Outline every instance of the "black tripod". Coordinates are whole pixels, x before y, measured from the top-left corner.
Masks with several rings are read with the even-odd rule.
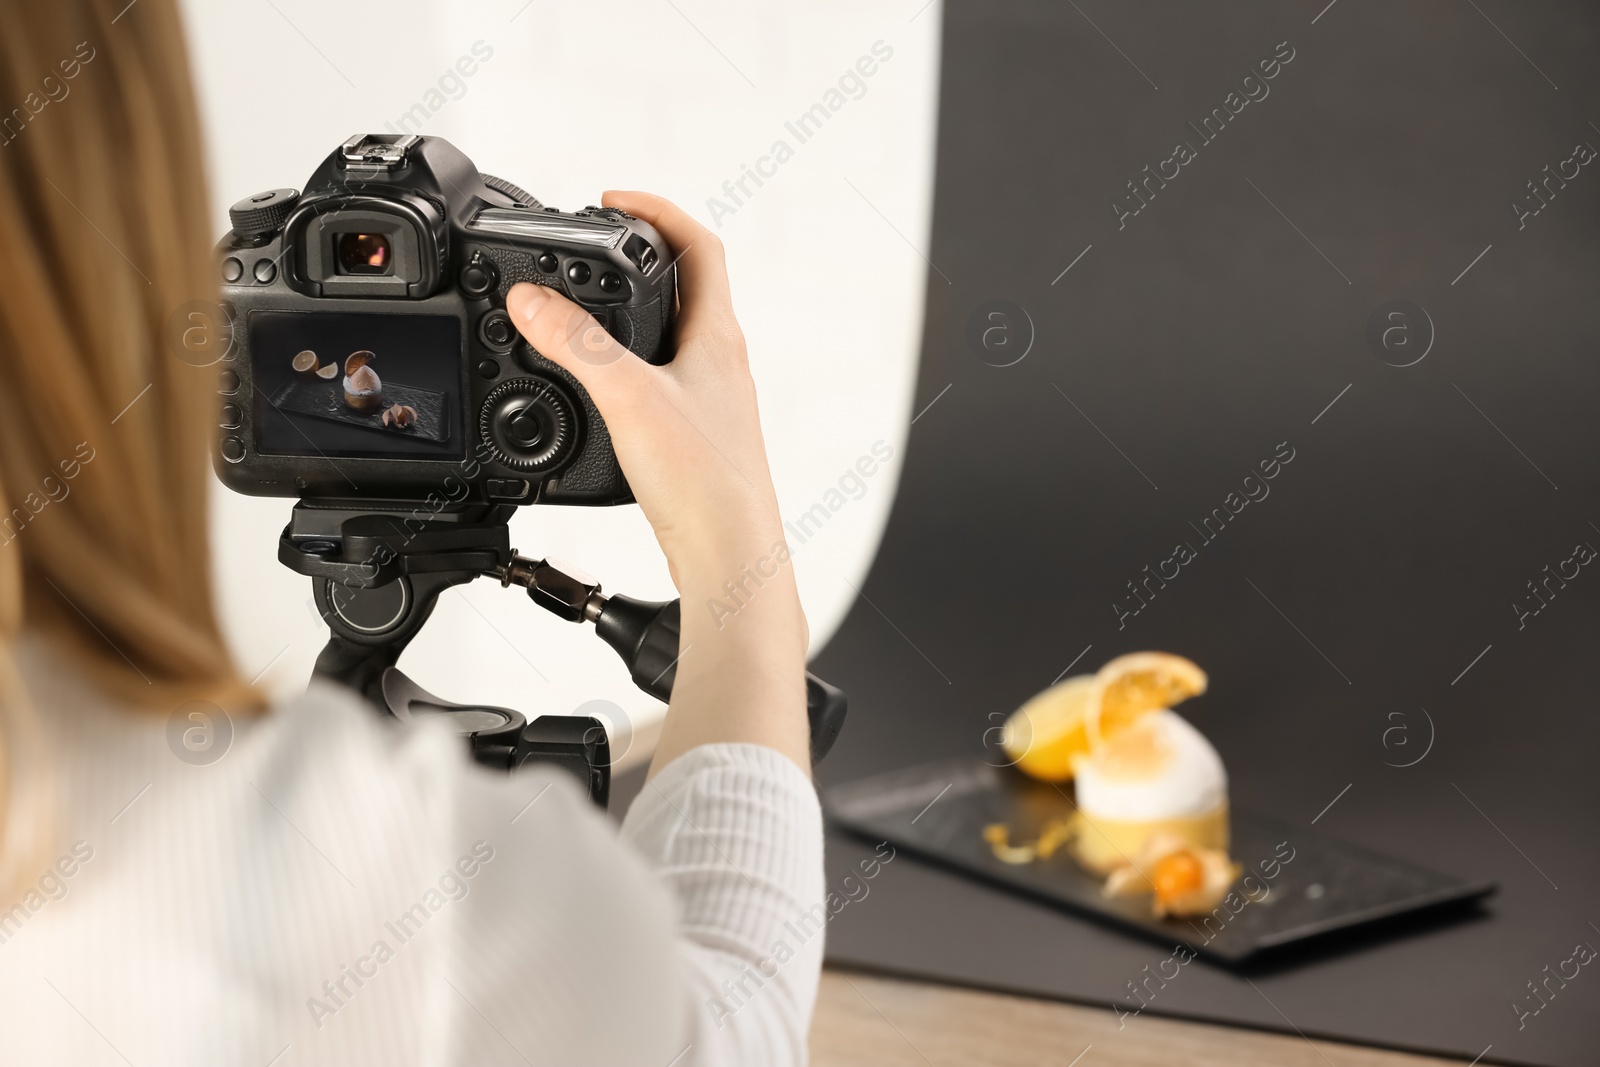
[[[279,561],[312,579],[317,607],[332,633],[316,664],[314,675],[347,686],[403,721],[426,715],[442,715],[468,740],[477,761],[509,771],[533,760],[558,764],[577,776],[602,808],[609,793],[610,752],[603,724],[592,717],[541,715],[530,721],[513,709],[451,703],[425,692],[395,666],[400,654],[427,621],[442,590],[485,575],[525,587],[532,601],[572,623],[594,622],[597,634],[619,653],[639,688],[665,702],[670,696],[679,652],[680,602],[649,602],[601,593],[599,583],[513,553],[507,524],[514,505],[486,505],[420,515],[415,507],[391,510],[320,505],[298,502],[280,539]],[[808,673],[806,683],[813,763],[825,756],[842,726],[847,708],[845,693]]]

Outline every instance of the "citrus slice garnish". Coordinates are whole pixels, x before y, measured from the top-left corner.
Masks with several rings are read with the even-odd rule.
[[[1107,739],[1147,713],[1166,708],[1203,693],[1207,687],[1207,676],[1195,663],[1183,657],[1157,652],[1139,652],[1117,657],[1103,666],[1095,675],[1084,725],[1086,743],[1089,749],[1099,748]]]
[[[1087,754],[1090,744],[1085,730],[1095,678],[1092,674],[1069,677],[1034,696],[1008,718],[1001,734],[1002,748],[1018,768],[1033,777],[1048,781],[1066,781],[1072,777],[1075,758]]]

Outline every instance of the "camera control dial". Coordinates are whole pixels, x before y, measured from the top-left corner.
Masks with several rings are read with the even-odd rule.
[[[544,378],[522,377],[505,382],[490,392],[480,413],[479,428],[483,438],[504,465],[526,471],[539,471],[555,466],[570,455],[576,443],[576,418],[574,403],[558,385]]]
[[[238,202],[229,209],[230,222],[234,231],[247,240],[254,240],[265,237],[279,230],[292,212],[300,197],[298,189],[282,188],[254,195]]]

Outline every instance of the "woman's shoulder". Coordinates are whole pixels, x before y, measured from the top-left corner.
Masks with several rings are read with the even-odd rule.
[[[304,691],[275,699],[266,713],[237,724],[240,761],[276,780],[344,791],[375,789],[380,792],[403,789],[413,802],[425,802],[469,774],[461,738],[451,735],[442,724],[428,719],[403,725],[344,687],[314,679]]]
[[[421,846],[427,841],[449,853],[449,860],[489,837],[505,838],[514,827],[519,838],[535,837],[540,847],[559,853],[585,850],[595,836],[611,836],[573,776],[553,767],[529,766],[513,775],[479,765],[471,757],[466,739],[432,716],[402,723],[343,687],[315,680],[305,691],[276,702],[268,715],[247,724],[239,733],[236,773],[247,777],[266,795],[282,794],[302,808],[339,812],[341,822],[355,832],[396,838]]]
[[[487,912],[498,921],[521,901],[560,912],[593,916],[636,909],[656,915],[664,930],[671,922],[666,895],[640,856],[618,844],[616,828],[590,800],[575,775],[552,765],[529,764],[512,773],[483,767],[470,757],[466,740],[435,719],[401,723],[340,687],[314,682],[305,692],[281,702],[267,718],[243,736],[238,768],[270,798],[275,790],[307,813],[336,812],[340,834],[402,841],[408,850],[430,852],[428,864],[458,864],[470,854],[497,856],[495,882],[504,892],[483,890],[478,905],[500,898]]]
[[[179,991],[221,1047],[246,1046],[258,1030],[293,1033],[296,1049],[319,1049],[348,1062],[377,1033],[399,1063],[409,1054],[483,1040],[486,1060],[500,1055],[498,1030],[526,1049],[569,1042],[576,1059],[596,1022],[553,991],[582,988],[584,1001],[640,1004],[649,1024],[651,1060],[682,1025],[682,998],[662,994],[675,980],[671,900],[638,857],[623,847],[571,775],[533,766],[510,776],[474,764],[462,740],[436,722],[398,723],[344,689],[317,683],[253,716],[200,711],[206,722],[135,712],[58,683],[30,687],[40,717],[50,722],[64,816],[62,854],[0,934],[8,960],[29,965],[0,974],[0,991],[33,1016],[55,1018],[50,989],[21,980],[35,962],[116,1034],[137,1036],[141,1047],[170,1050],[178,1036],[143,990]],[[543,990],[548,1010],[529,1011],[527,993]],[[479,1012],[496,1021],[485,1031]]]

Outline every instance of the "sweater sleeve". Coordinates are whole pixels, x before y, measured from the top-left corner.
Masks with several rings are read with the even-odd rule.
[[[625,818],[621,833],[667,886],[677,902],[677,952],[691,999],[687,1062],[699,1064],[803,1064],[806,1060],[806,1036],[817,992],[826,923],[822,866],[822,819],[812,783],[788,758],[769,748],[747,744],[718,744],[699,747],[676,759],[647,783]]]

